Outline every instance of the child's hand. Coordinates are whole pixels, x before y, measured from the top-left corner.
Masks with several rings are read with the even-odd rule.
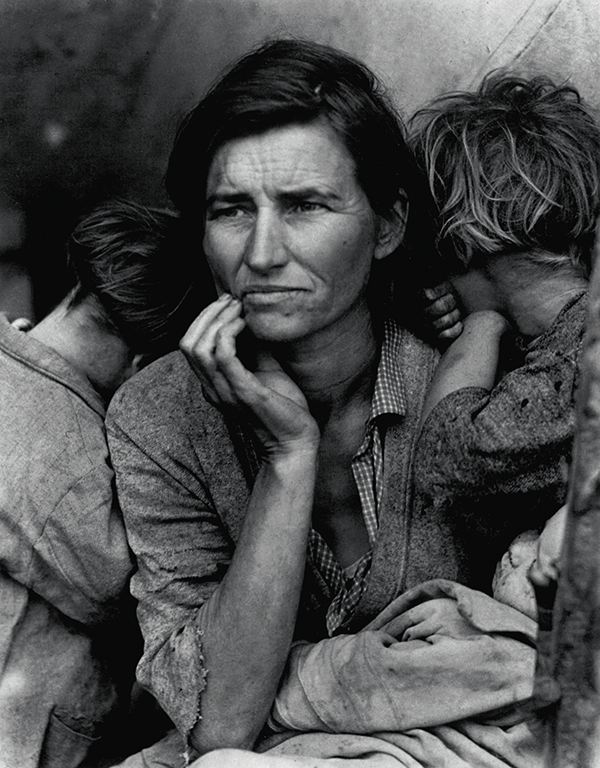
[[[451,286],[447,281],[434,286],[423,289],[420,295],[422,303],[421,310],[424,324],[429,333],[440,341],[449,342],[457,338],[462,331],[461,313]]]
[[[561,555],[565,533],[567,513],[567,507],[564,506],[548,520],[539,538],[537,548],[537,557],[530,570],[529,577],[534,586],[542,588],[549,587],[552,583],[557,581],[560,574],[561,560]]]

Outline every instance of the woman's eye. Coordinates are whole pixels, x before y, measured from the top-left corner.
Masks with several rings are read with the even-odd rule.
[[[213,207],[208,209],[207,214],[207,219],[212,220],[228,218],[235,218],[244,213],[244,209],[239,206],[224,206],[222,207]]]
[[[306,213],[322,210],[324,206],[319,202],[315,201],[303,200],[298,201],[294,201],[290,206],[293,212]]]

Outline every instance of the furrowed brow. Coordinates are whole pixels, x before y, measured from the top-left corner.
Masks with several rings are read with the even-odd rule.
[[[313,199],[324,201],[334,201],[340,199],[339,195],[333,191],[311,186],[309,187],[305,187],[284,191],[279,195],[283,200],[292,202]]]
[[[215,193],[208,196],[206,200],[206,205],[210,206],[216,203],[227,203],[234,204],[246,201],[248,200],[248,195],[241,193]]]

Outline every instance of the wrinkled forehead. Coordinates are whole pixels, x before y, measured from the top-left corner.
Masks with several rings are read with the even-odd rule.
[[[207,169],[205,190],[212,185],[217,175],[222,175],[226,168],[233,164],[239,167],[243,164],[256,170],[263,167],[266,161],[270,161],[273,168],[284,165],[287,169],[300,168],[307,170],[312,167],[314,172],[331,173],[334,169],[338,174],[342,171],[357,183],[358,179],[356,163],[346,144],[329,120],[320,116],[317,120],[280,122],[257,131],[240,131],[222,141],[212,149]]]
[[[208,199],[218,189],[232,192],[255,191],[259,189],[268,194],[295,194],[312,190],[319,193],[360,196],[362,190],[357,183],[353,160],[344,146],[329,127],[320,123],[313,123],[308,125],[295,124],[277,128],[261,134],[232,140],[223,145],[213,158],[207,179],[206,192]]]

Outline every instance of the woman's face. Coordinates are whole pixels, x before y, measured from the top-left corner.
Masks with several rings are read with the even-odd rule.
[[[333,131],[323,123],[277,127],[263,134],[232,140],[218,150],[211,165],[207,180],[204,249],[219,292],[228,292],[241,299],[247,324],[256,337],[275,342],[302,339],[366,310],[364,297],[373,259],[385,258],[400,241],[389,236],[390,225],[380,224],[356,179],[354,161]]]

